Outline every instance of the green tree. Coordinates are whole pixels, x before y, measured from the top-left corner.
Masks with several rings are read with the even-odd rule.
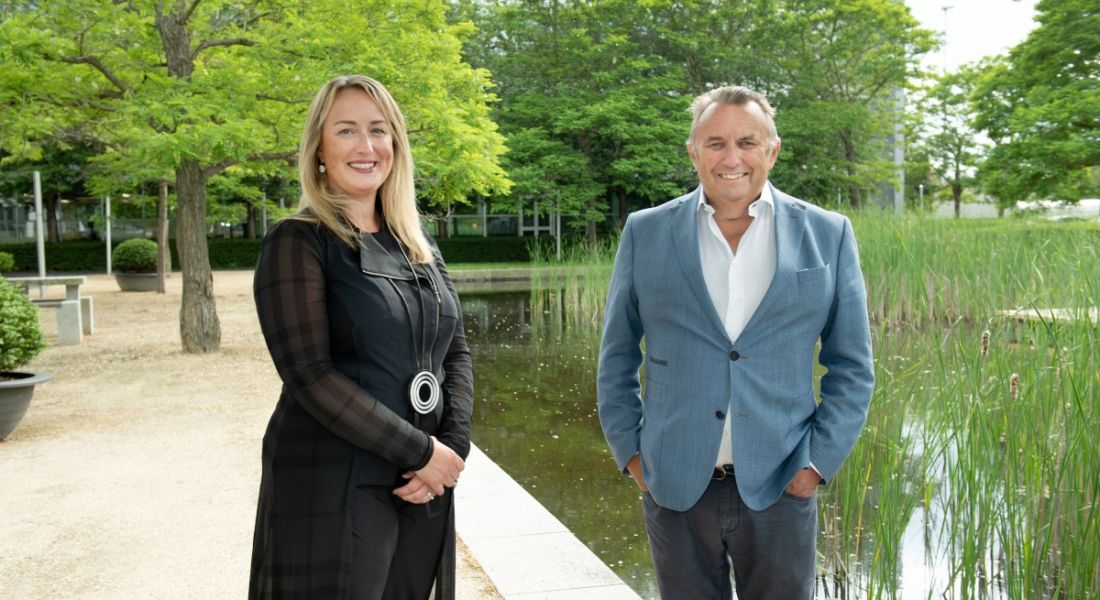
[[[1032,198],[1056,198],[1071,201],[1100,193],[1100,6],[1093,0],[1040,0],[1036,7],[1038,26],[1004,58],[986,63],[974,93],[975,126],[986,132],[995,144],[979,172],[985,188],[1003,204],[1011,205],[1017,200]]]
[[[466,47],[474,63],[490,69],[502,96],[494,114],[510,142],[504,163],[516,185],[511,196],[493,198],[494,210],[529,209],[536,199],[584,222],[590,243],[595,241],[595,227],[614,201],[623,209],[630,200],[653,203],[671,197],[680,191],[691,173],[683,150],[689,97],[684,95],[679,81],[670,76],[667,61],[644,48],[637,31],[651,5],[617,0],[608,2],[558,1],[535,3],[502,0],[465,4],[463,14],[476,20],[481,34]]]
[[[645,2],[573,0],[526,2],[516,0],[466,1],[454,12],[477,23],[480,32],[466,47],[473,63],[491,70],[501,97],[495,115],[510,143],[505,165],[517,185],[511,198],[493,198],[495,209],[529,205],[532,198],[554,199],[566,214],[588,218],[589,226],[615,204],[621,213],[676,196],[696,181],[683,146],[691,119],[686,110],[694,96],[720,85],[741,84],[766,92],[779,109],[778,123],[785,145],[772,180],[796,194],[820,200],[843,188],[857,206],[863,189],[894,180],[894,166],[887,156],[886,141],[897,115],[894,92],[904,86],[918,55],[933,46],[930,32],[920,29],[901,3],[889,0],[728,2],[717,0],[649,0]]]
[[[777,120],[784,143],[775,177],[776,181],[810,198],[827,198],[838,190],[845,190],[852,208],[862,205],[863,190],[894,179],[894,167],[886,145],[896,122],[903,120],[897,97],[915,71],[917,58],[935,45],[931,32],[920,28],[903,3],[890,0],[808,0],[783,3],[785,10],[777,12],[758,33],[775,42],[780,53],[775,80],[780,88],[774,99],[779,108]]]
[[[19,3],[7,7],[0,29],[0,146],[15,156],[39,160],[42,145],[58,139],[91,139],[107,148],[100,163],[120,180],[137,171],[143,181],[150,175],[170,172],[178,202],[177,236],[183,281],[180,326],[182,345],[189,352],[214,351],[220,345],[220,327],[215,308],[206,239],[206,183],[233,165],[260,174],[283,168],[295,151],[305,110],[314,91],[333,74],[361,72],[384,81],[407,110],[422,197],[427,202],[462,201],[467,194],[507,190],[508,182],[496,160],[504,146],[489,117],[488,75],[461,62],[461,40],[473,30],[468,23],[447,24],[445,5],[438,0],[358,1],[352,8],[337,0],[317,0],[308,4],[261,0],[245,3],[222,0],[137,0],[125,3],[108,0],[67,0],[32,6]]]
[[[920,90],[911,105],[920,119],[922,125],[920,135],[923,146],[917,157],[927,157],[929,166],[945,186],[947,194],[953,203],[955,217],[959,219],[963,192],[976,186],[975,172],[987,149],[987,144],[980,134],[971,124],[973,115],[971,101],[979,71],[974,67],[964,67],[957,71],[942,75]]]

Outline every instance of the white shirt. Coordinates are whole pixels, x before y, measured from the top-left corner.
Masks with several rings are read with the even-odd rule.
[[[770,186],[766,184],[759,198],[749,206],[748,214],[755,218],[740,240],[735,254],[721,232],[714,218],[715,209],[706,201],[704,193],[700,193],[698,208],[699,250],[705,283],[714,306],[723,323],[732,347],[759,306],[773,279],[777,260],[774,207]],[[715,465],[719,466],[733,463],[731,407],[727,406],[723,435]]]

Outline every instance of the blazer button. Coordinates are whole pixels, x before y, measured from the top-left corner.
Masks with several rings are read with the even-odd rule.
[[[737,361],[740,357],[739,353],[735,350],[730,352],[729,356],[731,361]]]
[[[716,418],[719,420],[724,420],[725,418],[725,414],[722,410],[717,410],[715,413]]]

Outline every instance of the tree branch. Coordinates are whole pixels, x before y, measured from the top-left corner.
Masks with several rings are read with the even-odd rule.
[[[86,64],[90,65],[102,74],[118,88],[121,92],[125,93],[130,91],[130,87],[113,73],[112,71],[97,58],[93,56],[81,56],[77,57],[58,57],[63,62],[74,64]]]
[[[187,9],[182,17],[182,22],[186,23],[190,18],[192,14],[200,4],[201,0],[195,0],[188,9]]]
[[[247,156],[244,160],[247,162],[270,161],[281,160],[290,160],[296,156],[297,152],[270,152]],[[202,170],[203,181],[206,181],[230,167],[235,165],[242,161],[235,159],[228,159],[214,164],[207,167]]]
[[[238,163],[239,161],[235,159],[228,159],[215,164],[214,164],[202,169],[201,174],[202,180],[204,183],[214,176],[220,173],[226,169]]]
[[[252,46],[256,45],[256,41],[245,38],[231,38],[233,39],[215,40],[209,40],[201,42],[191,53],[190,57],[193,62],[202,50],[212,47],[219,46],[228,46],[235,45]]]

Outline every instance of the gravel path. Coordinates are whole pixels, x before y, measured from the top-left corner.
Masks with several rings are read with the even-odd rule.
[[[181,279],[178,273],[169,279],[167,294],[121,293],[110,276],[91,275],[81,292],[95,299],[95,331],[81,346],[49,347],[28,368],[52,372],[54,380],[37,388],[26,418],[0,446],[0,598],[24,599],[53,598],[244,598],[246,594],[262,435],[281,386],[263,343],[253,305],[249,270],[214,273],[217,309],[222,329],[221,352],[205,356],[181,353],[178,332]],[[500,597],[463,546],[458,562],[458,599],[465,600]],[[43,328],[52,344],[56,331],[54,310],[42,310]]]

